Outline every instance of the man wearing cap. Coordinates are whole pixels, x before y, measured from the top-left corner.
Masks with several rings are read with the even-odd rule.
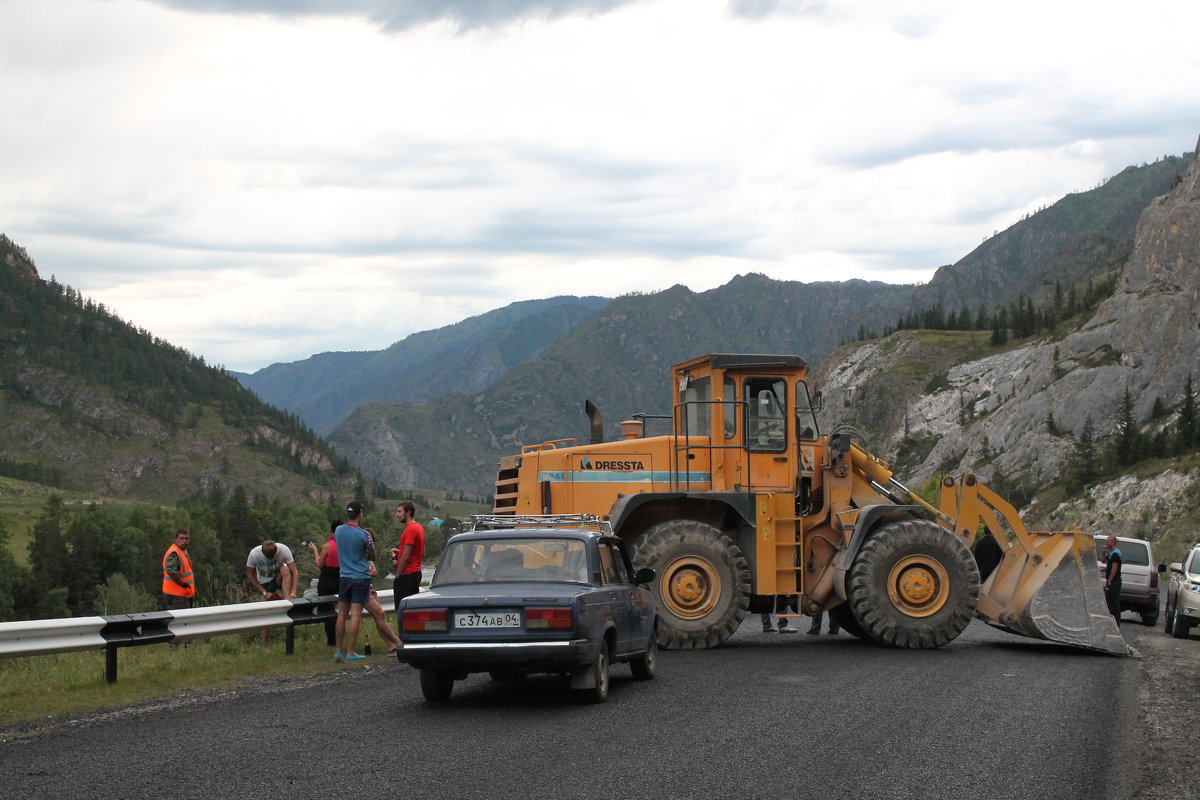
[[[292,553],[287,545],[267,540],[250,551],[245,567],[247,580],[260,595],[262,600],[294,599],[298,580],[298,572]],[[269,650],[270,642],[270,629],[265,627],[262,631],[262,645],[264,650]]]
[[[364,657],[355,651],[363,607],[369,601],[370,579],[370,566],[375,557],[374,541],[369,532],[362,528],[363,506],[358,500],[349,502],[346,509],[347,522],[339,526],[334,533],[340,568],[338,615],[335,629],[337,648],[333,655],[334,661],[360,659]]]

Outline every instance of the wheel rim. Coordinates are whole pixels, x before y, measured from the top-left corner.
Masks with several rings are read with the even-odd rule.
[[[662,599],[667,609],[677,617],[690,620],[704,617],[714,609],[720,597],[722,588],[720,576],[715,567],[707,560],[695,555],[687,555],[671,561],[663,571],[664,578],[660,583],[664,590]]]
[[[950,594],[950,580],[947,570],[936,559],[923,555],[912,555],[898,561],[889,572],[887,585],[890,598],[895,607],[907,615],[920,618],[934,615],[944,607]]]
[[[597,689],[600,694],[606,694],[608,689],[609,679],[609,665],[608,661],[607,650],[603,649],[600,654],[597,664],[597,672],[596,681]]]

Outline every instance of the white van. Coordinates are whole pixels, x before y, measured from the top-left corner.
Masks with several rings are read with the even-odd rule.
[[[1159,617],[1159,574],[1153,562],[1151,544],[1146,540],[1117,536],[1118,548],[1122,555],[1122,585],[1120,596],[1122,612],[1132,610],[1139,614],[1143,624],[1151,626],[1156,625]],[[1101,577],[1104,575],[1105,561],[1103,551],[1106,538],[1105,534],[1094,534],[1095,544]]]

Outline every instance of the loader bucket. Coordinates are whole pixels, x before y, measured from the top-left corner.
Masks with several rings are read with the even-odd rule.
[[[992,625],[1016,634],[1121,656],[1131,653],[1106,605],[1092,536],[1081,532],[1029,532],[1016,541],[1001,543],[1007,549],[1000,564],[982,586],[977,616]]]

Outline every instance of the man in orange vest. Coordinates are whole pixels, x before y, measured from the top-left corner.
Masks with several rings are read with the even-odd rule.
[[[162,592],[164,596],[164,605],[167,610],[189,609],[193,603],[195,592],[193,567],[187,552],[190,540],[190,532],[185,529],[179,529],[175,535],[174,542],[166,551],[163,558],[163,569]]]

